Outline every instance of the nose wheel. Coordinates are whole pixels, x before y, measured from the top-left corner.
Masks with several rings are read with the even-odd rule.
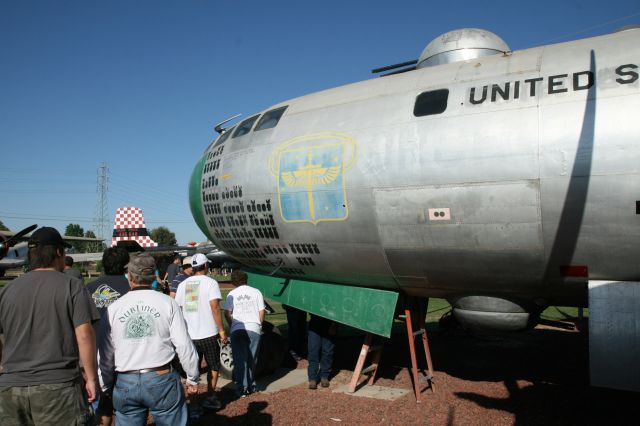
[[[229,343],[223,344],[218,341],[220,345],[220,365],[221,363],[220,373],[224,378],[228,379],[232,379],[233,365],[233,356],[231,346]]]

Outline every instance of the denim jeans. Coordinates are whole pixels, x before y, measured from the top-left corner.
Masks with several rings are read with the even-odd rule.
[[[148,408],[154,419],[156,425],[187,425],[187,408],[183,388],[178,373],[172,368],[170,372],[165,374],[159,374],[154,371],[146,373],[132,373],[126,374],[118,373],[113,393],[113,404],[116,411],[116,423],[120,426],[146,425],[147,413]]]
[[[260,334],[252,331],[242,329],[234,331],[231,335],[231,343],[233,358],[233,377],[236,384],[236,391],[240,394],[247,392],[254,392],[256,386],[254,374],[257,363],[257,356],[260,339]]]
[[[288,337],[289,349],[293,351],[299,356],[303,356],[306,354],[307,332],[307,313],[294,307],[286,306],[285,311],[286,311],[288,327]]]
[[[332,338],[323,336],[310,328],[308,331],[308,379],[311,381],[318,381],[322,378],[329,379],[331,372],[331,368],[333,360],[334,346],[335,346]]]

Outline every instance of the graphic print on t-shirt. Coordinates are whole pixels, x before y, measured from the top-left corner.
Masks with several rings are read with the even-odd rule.
[[[200,281],[196,282],[187,282],[185,290],[185,312],[198,312],[198,301]]]
[[[253,302],[252,298],[249,294],[245,294],[237,297],[236,302],[234,309],[238,314],[245,315],[250,315],[255,309],[255,305]]]
[[[154,335],[155,329],[154,323],[152,315],[145,313],[136,313],[127,319],[125,326],[125,339],[138,339]]]
[[[106,284],[102,284],[93,292],[91,296],[97,308],[105,308],[109,307],[112,303],[120,297],[120,293],[108,285]]]

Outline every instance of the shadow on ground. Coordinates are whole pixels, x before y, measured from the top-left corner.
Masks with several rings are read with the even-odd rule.
[[[273,420],[271,415],[263,411],[268,407],[268,403],[264,401],[253,401],[248,404],[247,411],[243,414],[236,416],[227,416],[216,413],[210,413],[198,421],[189,421],[188,425],[242,425],[265,426],[269,426],[273,424]],[[222,403],[229,403],[224,401],[227,392],[222,392]]]
[[[452,389],[455,399],[470,401],[483,408],[504,411],[515,415],[515,424],[622,424],[636,423],[640,417],[640,395],[636,393],[596,388],[589,386],[589,363],[588,331],[584,325],[581,332],[559,328],[539,327],[525,332],[499,337],[482,337],[472,336],[460,330],[446,334],[439,332],[437,325],[429,326],[429,340],[435,372],[437,393],[438,376],[443,374],[470,383],[496,383],[504,387],[508,396],[504,398],[491,397],[479,392],[468,392],[466,386],[461,386],[459,390]],[[396,333],[385,345],[378,377],[404,383],[406,387],[411,388],[409,368],[410,362],[406,333]],[[357,336],[342,339],[337,346],[335,367],[339,369],[353,371],[364,337]],[[421,346],[416,345],[418,362],[421,368],[426,368],[425,356]],[[455,416],[453,411],[448,422],[455,424]],[[423,398],[430,398],[426,392]],[[477,385],[468,389],[478,389]]]

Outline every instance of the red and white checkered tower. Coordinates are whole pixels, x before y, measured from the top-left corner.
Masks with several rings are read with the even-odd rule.
[[[149,237],[145,224],[143,214],[141,209],[136,207],[121,207],[116,210],[112,242],[112,247],[117,246],[119,241],[136,241],[142,248],[151,247],[156,247],[159,245]]]

